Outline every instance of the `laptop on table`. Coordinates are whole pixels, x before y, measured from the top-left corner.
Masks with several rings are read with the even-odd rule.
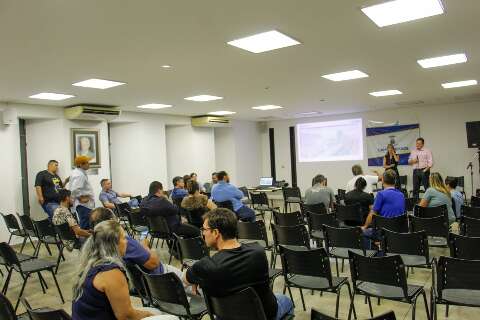
[[[274,187],[273,178],[274,177],[261,177],[260,179],[259,186],[256,187],[256,189],[267,189],[272,188]]]

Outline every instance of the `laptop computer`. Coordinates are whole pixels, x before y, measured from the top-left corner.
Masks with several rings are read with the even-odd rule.
[[[256,187],[256,189],[266,189],[274,187],[273,184],[273,177],[261,177],[260,179],[259,186]]]

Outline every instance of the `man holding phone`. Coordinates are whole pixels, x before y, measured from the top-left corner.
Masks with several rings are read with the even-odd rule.
[[[79,220],[79,224],[81,228],[86,230],[90,229],[90,213],[95,206],[94,199],[94,191],[88,179],[87,171],[90,167],[90,158],[85,156],[77,156],[74,161],[76,168],[72,172],[70,179],[70,185],[71,195],[74,202],[73,205],[74,209],[77,214]]]
[[[413,198],[418,199],[419,197],[420,185],[423,185],[425,191],[429,186],[429,180],[430,170],[433,165],[433,159],[432,154],[430,150],[424,147],[424,139],[420,137],[416,141],[416,149],[412,150],[410,154],[408,162],[413,168]]]

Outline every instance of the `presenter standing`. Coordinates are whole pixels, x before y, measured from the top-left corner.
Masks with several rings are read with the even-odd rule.
[[[420,185],[423,185],[425,191],[429,186],[429,180],[430,170],[433,165],[433,159],[432,154],[430,150],[424,147],[424,139],[420,137],[416,140],[416,149],[412,150],[409,158],[408,162],[413,168],[413,195],[414,199],[418,199],[419,195]]]

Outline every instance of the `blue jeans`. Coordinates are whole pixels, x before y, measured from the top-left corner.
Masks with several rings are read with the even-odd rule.
[[[252,209],[246,206],[242,206],[235,212],[237,216],[240,220],[249,222],[253,222],[256,220],[255,213]]]
[[[46,203],[46,201],[42,206],[43,209],[46,214],[48,215],[48,218],[51,222],[55,209],[59,207],[59,203],[55,202],[50,202]]]
[[[90,212],[93,210],[89,208],[81,205],[77,205],[76,210],[78,216],[80,229],[81,228],[85,230],[89,230],[90,228]]]
[[[287,296],[279,294],[275,294],[275,295],[277,302],[277,311],[276,320],[280,320],[281,319],[287,315],[293,315],[294,313],[294,307],[292,301]]]

